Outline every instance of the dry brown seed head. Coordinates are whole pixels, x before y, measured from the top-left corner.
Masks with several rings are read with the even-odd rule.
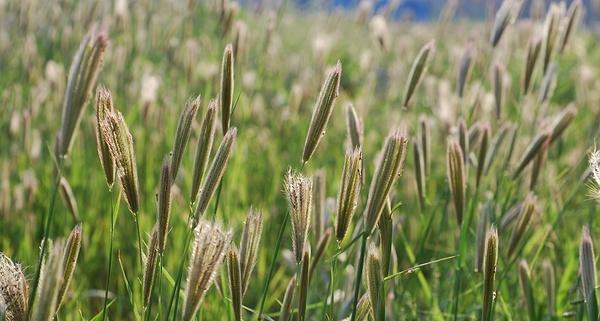
[[[112,156],[104,136],[102,133],[101,126],[107,114],[114,112],[112,97],[110,93],[104,86],[99,86],[97,90],[96,109],[96,116],[95,129],[97,144],[97,149],[100,161],[105,174],[107,185],[111,188],[115,180],[116,168],[115,161]]]

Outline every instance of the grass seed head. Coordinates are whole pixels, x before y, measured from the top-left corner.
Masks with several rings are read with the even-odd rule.
[[[330,70],[324,83],[323,84],[315,105],[311,119],[304,146],[302,161],[305,163],[311,158],[320,140],[324,136],[327,124],[332,113],[335,101],[339,94],[339,90],[341,79],[342,67],[340,62],[338,61],[335,67],[331,70]]]
[[[37,292],[37,296],[32,307],[31,316],[30,321],[52,321],[55,317],[57,310],[58,297],[61,285],[64,280],[64,241],[60,240],[51,244],[49,253],[42,265],[40,272],[39,281]]]
[[[169,228],[171,213],[171,197],[172,199],[171,188],[172,184],[171,165],[169,161],[165,159],[162,165],[161,172],[158,195],[158,234],[158,249],[159,253],[164,253]]]
[[[296,276],[293,276],[290,280],[286,288],[279,315],[279,321],[289,321],[291,314],[291,307],[293,302],[296,285]]]
[[[224,51],[221,69],[220,94],[219,99],[221,110],[221,122],[223,134],[228,132],[230,125],[230,121],[233,105],[234,81],[234,67],[233,48],[231,44],[228,44]]]
[[[312,220],[313,232],[313,236],[315,240],[319,240],[323,232],[325,224],[326,224],[325,220],[326,182],[326,174],[325,169],[318,169],[313,175],[312,179],[313,183],[312,196],[313,211],[312,212],[313,216]]]
[[[222,263],[225,256],[229,249],[231,241],[231,233],[225,231],[215,224],[200,220],[194,229],[194,236],[193,247],[189,262],[187,279],[184,291],[183,310],[182,321],[189,321],[193,319],[199,307],[201,301],[206,292],[212,284],[216,274]]]
[[[551,137],[551,132],[546,130],[536,136],[527,147],[514,172],[513,176],[514,178],[518,177],[525,168],[535,157],[539,152],[541,152],[544,146],[548,141]]]
[[[360,147],[352,151],[348,151],[346,154],[339,187],[337,203],[336,230],[336,237],[338,245],[345,241],[350,225],[352,222],[357,206],[361,187],[362,178],[362,153]]]
[[[299,287],[298,310],[298,321],[304,321],[306,318],[306,310],[308,294],[310,277],[310,263],[311,265],[310,247],[307,247],[303,252],[302,259],[300,265],[300,282]]]
[[[151,233],[146,256],[145,261],[143,275],[143,303],[145,308],[149,306],[156,274],[156,267],[158,256],[159,250],[158,245],[160,238],[160,228],[158,224],[156,224],[153,229]]]
[[[415,168],[415,178],[418,195],[419,205],[422,211],[425,206],[426,184],[426,177],[425,170],[424,157],[421,145],[419,141],[415,139],[413,142],[414,170]]]
[[[422,47],[414,61],[411,68],[409,75],[408,80],[405,87],[404,94],[403,107],[408,108],[409,104],[414,93],[418,85],[424,74],[425,74],[429,64],[429,58],[433,53],[435,46],[435,41],[431,40],[426,44]]]
[[[521,205],[520,210],[516,224],[513,228],[510,239],[509,243],[508,252],[508,257],[511,258],[515,253],[519,244],[529,227],[532,219],[534,215],[538,210],[537,197],[533,193],[529,193]]]
[[[310,178],[290,170],[286,176],[284,187],[288,200],[292,226],[292,241],[294,256],[298,264],[301,262],[310,225],[311,217],[312,182]]]
[[[78,207],[73,191],[71,187],[66,178],[63,175],[60,179],[60,184],[59,188],[61,196],[69,212],[75,221],[80,221]]]
[[[251,209],[246,219],[240,244],[240,265],[241,273],[242,295],[245,294],[249,286],[252,272],[256,264],[261,236],[262,235],[263,221],[262,214],[258,211]]]
[[[479,149],[479,153],[477,165],[476,178],[476,188],[478,188],[484,171],[485,162],[487,155],[489,144],[489,138],[491,130],[489,124],[486,124],[481,127],[481,137]]]
[[[541,51],[542,40],[540,36],[534,34],[529,41],[527,47],[525,62],[523,72],[522,81],[522,85],[521,90],[523,95],[526,95],[529,91],[533,76],[533,73]]]
[[[362,147],[363,143],[363,126],[362,121],[359,116],[353,104],[349,103],[346,108],[346,121],[350,146],[353,150],[359,147]]]
[[[115,161],[111,154],[104,135],[102,133],[101,126],[107,114],[114,112],[112,97],[109,91],[104,86],[99,86],[96,95],[96,117],[95,130],[97,142],[97,149],[100,161],[105,174],[107,185],[111,188],[115,180],[116,168]]]
[[[498,234],[496,228],[492,226],[488,230],[485,241],[485,247],[483,265],[483,292],[482,315],[482,321],[488,321],[492,319],[492,314],[493,302],[495,298],[495,285],[494,287],[498,255]]]
[[[582,235],[579,250],[579,258],[581,281],[581,286],[583,294],[583,298],[587,308],[589,320],[597,320],[598,311],[598,307],[596,295],[596,279],[595,258],[592,240],[588,226],[584,226],[582,230]]]
[[[449,187],[451,193],[458,224],[461,225],[466,202],[466,182],[467,182],[465,166],[462,148],[456,140],[452,139],[448,141],[447,154],[447,172]]]
[[[195,201],[199,191],[201,182],[210,157],[210,154],[212,149],[214,138],[216,120],[216,115],[217,103],[215,99],[210,101],[202,123],[198,140],[194,164],[191,193],[191,202]]]
[[[578,20],[580,15],[581,7],[582,5],[581,0],[574,0],[570,5],[566,16],[561,20],[563,20],[561,28],[562,32],[561,34],[559,52],[563,53],[575,28],[577,27]]]
[[[194,226],[196,225],[199,219],[205,212],[225,172],[226,167],[233,150],[235,144],[237,133],[237,128],[232,126],[224,137],[214,157],[201,189],[197,204],[198,204],[194,215]]]
[[[177,176],[184,152],[190,137],[191,133],[192,124],[195,118],[201,102],[200,95],[193,100],[187,102],[185,108],[181,113],[178,120],[174,144],[172,152],[170,169],[171,179],[171,184],[173,184]]]
[[[407,137],[405,129],[397,128],[393,128],[390,132],[382,148],[380,158],[374,175],[371,181],[367,203],[364,213],[365,223],[365,232],[370,235],[379,220],[387,198],[398,177],[402,174],[404,162],[407,150]]]
[[[236,321],[241,321],[242,305],[242,297],[243,295],[242,290],[240,264],[240,258],[237,249],[232,245],[229,250],[226,257],[228,273],[229,285],[230,295],[231,293],[232,307],[234,312],[234,316]]]
[[[381,256],[378,248],[374,246],[370,246],[366,260],[365,271],[366,275],[367,291],[371,307],[372,307],[372,316],[374,320],[378,320],[378,316],[383,303],[384,298],[382,297],[383,291],[383,279],[381,263]]]

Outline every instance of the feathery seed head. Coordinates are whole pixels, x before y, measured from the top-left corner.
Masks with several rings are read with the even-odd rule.
[[[495,290],[494,286],[498,254],[498,236],[496,228],[492,226],[488,231],[486,235],[483,268],[483,293],[482,316],[482,321],[487,321],[491,320],[493,303],[495,296]]]
[[[367,203],[364,213],[365,223],[365,232],[370,235],[379,220],[387,198],[398,177],[402,175],[404,161],[406,154],[407,137],[406,130],[402,128],[393,128],[390,132],[381,151],[381,156],[374,175],[371,181]]]
[[[221,120],[222,130],[224,134],[228,132],[230,125],[230,121],[233,105],[234,81],[234,67],[233,48],[231,44],[228,44],[224,50],[221,73],[221,84],[219,100],[221,108]]]
[[[294,255],[297,263],[301,262],[309,229],[311,217],[312,182],[309,178],[290,170],[286,176],[284,187],[288,200],[292,226],[292,242]]]
[[[404,94],[403,107],[407,108],[416,89],[420,81],[428,68],[430,57],[435,47],[435,41],[431,40],[426,44],[422,47],[414,61],[411,68],[409,75],[408,80],[405,87]]]
[[[339,88],[341,79],[342,67],[340,62],[338,61],[336,65],[328,74],[327,78],[323,84],[315,105],[311,119],[304,146],[302,162],[307,162],[313,154],[319,142],[324,135],[327,124],[332,113],[335,101],[339,94]]]
[[[214,157],[205,179],[198,199],[198,204],[194,216],[194,226],[196,225],[199,219],[205,212],[225,172],[226,167],[233,150],[235,144],[237,133],[237,127],[231,127],[224,137]]]
[[[461,225],[466,202],[466,173],[462,148],[456,140],[452,139],[448,141],[447,154],[447,172],[449,187],[451,193],[455,211],[459,225]]]
[[[240,243],[240,265],[241,273],[242,295],[246,293],[250,282],[250,277],[257,261],[259,245],[261,237],[263,224],[262,214],[258,211],[251,209],[246,219]]]
[[[111,154],[104,135],[102,133],[101,127],[107,114],[114,112],[112,97],[109,91],[104,86],[99,86],[96,95],[96,116],[95,129],[97,144],[97,149],[101,165],[104,171],[107,184],[111,189],[115,179],[116,168],[115,161]]]
[[[135,215],[139,210],[139,188],[133,139],[125,121],[121,113],[117,111],[111,113],[107,113],[104,120],[101,125],[102,133],[117,167],[117,176],[122,189],[130,211]]]
[[[211,100],[203,120],[202,123],[198,140],[194,164],[191,193],[191,202],[195,201],[199,191],[201,182],[206,168],[208,164],[209,159],[213,144],[215,131],[217,102],[216,100]]]
[[[556,313],[556,276],[554,266],[550,260],[546,259],[542,264],[543,276],[543,281],[547,296],[547,305],[549,314],[553,317]]]
[[[0,252],[0,297],[4,306],[4,316],[7,321],[24,321],[27,319],[28,301],[28,284],[22,269],[20,265],[15,263],[9,258]]]
[[[362,152],[360,147],[350,151],[346,152],[344,164],[338,192],[336,224],[336,238],[339,245],[345,240],[357,206],[359,193],[360,193],[362,177]]]
[[[173,184],[177,176],[185,148],[186,148],[191,132],[192,123],[195,118],[201,102],[200,95],[193,100],[187,102],[185,107],[179,117],[174,144],[172,152],[170,169],[171,179],[170,177],[171,184]]]
[[[600,150],[595,150],[591,152],[588,160],[591,173],[592,182],[590,184],[590,193],[592,197],[598,201],[600,201]]]
[[[183,312],[183,321],[188,321],[192,320],[199,307],[201,300],[213,282],[215,275],[222,263],[225,256],[229,249],[231,241],[231,232],[224,231],[215,224],[203,220],[199,220],[194,229],[194,236],[193,247],[189,262],[188,272],[186,284],[184,291]]]
[[[56,311],[58,311],[65,297],[66,293],[68,289],[74,273],[82,242],[82,226],[83,225],[79,224],[74,227],[66,241],[64,249],[63,268],[63,276],[62,281],[60,284],[60,289],[58,294],[57,301]]]

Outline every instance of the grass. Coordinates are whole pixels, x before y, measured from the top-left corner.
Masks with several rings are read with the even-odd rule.
[[[352,102],[362,123],[363,184],[347,237],[338,245],[332,236],[307,288],[306,321],[351,319],[357,302],[367,291],[361,268],[367,247],[379,246],[379,227],[367,238],[363,214],[380,150],[391,128],[406,127],[409,142],[401,176],[390,189],[392,224],[391,268],[382,278],[386,301],[374,319],[406,320],[425,319],[480,320],[483,295],[483,275],[474,271],[477,254],[477,224],[483,210],[488,211],[489,224],[498,227],[498,261],[491,320],[557,320],[563,315],[574,315],[577,320],[591,320],[594,306],[584,300],[579,272],[579,245],[583,225],[589,226],[591,239],[597,242],[600,228],[595,217],[598,203],[590,196],[587,159],[599,136],[599,109],[600,37],[579,25],[573,32],[564,53],[553,52],[551,60],[557,66],[554,90],[546,104],[537,103],[542,83],[542,53],[537,60],[527,96],[520,90],[529,38],[542,35],[543,19],[535,21],[523,16],[507,27],[495,48],[490,45],[491,22],[455,20],[423,23],[385,20],[384,38],[374,38],[371,22],[384,8],[361,21],[357,12],[296,11],[290,3],[279,10],[221,7],[214,1],[172,4],[142,1],[122,8],[93,2],[66,1],[28,6],[23,2],[10,1],[0,8],[0,132],[0,251],[22,266],[29,283],[31,298],[35,297],[40,267],[50,242],[65,238],[77,223],[58,195],[57,175],[64,175],[72,187],[83,227],[82,246],[75,273],[56,319],[67,320],[139,320],[143,318],[140,257],[157,217],[156,197],[163,160],[171,154],[179,117],[191,97],[202,97],[172,190],[170,227],[153,289],[151,311],[160,320],[180,320],[193,234],[189,226],[198,200],[190,200],[197,142],[209,101],[220,96],[222,52],[230,42],[237,50],[233,65],[235,73],[228,124],[237,128],[236,141],[220,181],[202,217],[233,232],[233,241],[238,245],[249,208],[261,211],[264,222],[256,265],[242,303],[243,320],[277,320],[288,282],[298,271],[293,252],[289,208],[283,186],[285,174],[291,169],[310,178],[319,168],[327,171],[324,231],[336,223],[336,204],[345,155],[350,146],[346,124],[346,105]],[[62,108],[69,67],[84,35],[92,28],[91,20],[107,27],[108,43],[97,82],[111,91],[115,108],[122,113],[133,138],[140,196],[136,222],[132,221],[117,186],[109,193],[96,148],[93,90],[67,159],[57,161],[54,155],[54,140],[60,129]],[[528,146],[570,102],[578,112],[560,137],[548,144],[534,191],[539,207],[522,234],[511,258],[507,254],[511,233],[517,220],[504,229],[497,226],[505,213],[529,194],[533,160],[516,176],[514,171]],[[457,139],[459,119],[463,119],[471,135],[467,160],[463,223],[458,223],[447,177],[446,156],[448,138]],[[234,320],[224,264],[202,301],[195,320]],[[313,112],[327,73],[339,61],[343,68],[337,98],[319,120],[327,119],[312,131],[309,158],[302,155]],[[518,129],[513,146],[510,130],[498,149],[489,172],[484,170],[478,187],[474,186],[480,149],[479,126],[489,124],[488,150],[492,150],[499,129],[508,122]],[[419,202],[412,142],[420,142],[419,121],[425,116],[431,125],[430,150],[425,168],[423,204]],[[522,258],[528,263],[535,313],[529,314],[518,278],[518,263]],[[461,55],[471,45],[473,56],[462,99],[456,94]],[[408,79],[416,56],[433,39],[434,45],[420,79]],[[492,70],[500,62],[504,88],[500,117],[496,116]],[[546,293],[542,263],[550,261],[555,271],[556,293]],[[209,165],[223,139],[223,130],[216,128]],[[314,255],[317,242],[310,226],[306,243]],[[236,42],[239,24],[246,24],[246,38]],[[409,107],[404,107],[407,81],[411,81]],[[300,310],[295,300],[289,311],[295,321]],[[552,296],[556,312],[552,315],[546,306]],[[215,124],[221,128],[220,103]]]

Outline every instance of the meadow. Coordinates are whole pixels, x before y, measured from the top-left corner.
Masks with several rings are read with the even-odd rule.
[[[362,1],[354,11],[299,11],[285,1],[277,7],[241,6],[231,0],[189,1],[0,1],[0,321],[91,320],[236,320],[362,321],[401,320],[599,320],[595,250],[600,228],[595,216],[600,198],[600,152],[595,151],[600,129],[600,36],[578,22],[585,11],[580,1],[554,2],[533,1],[529,15],[522,14],[523,1],[505,0],[484,22],[455,17],[456,1],[449,1],[437,20],[422,22],[392,18],[395,2],[375,11],[370,1]]]

